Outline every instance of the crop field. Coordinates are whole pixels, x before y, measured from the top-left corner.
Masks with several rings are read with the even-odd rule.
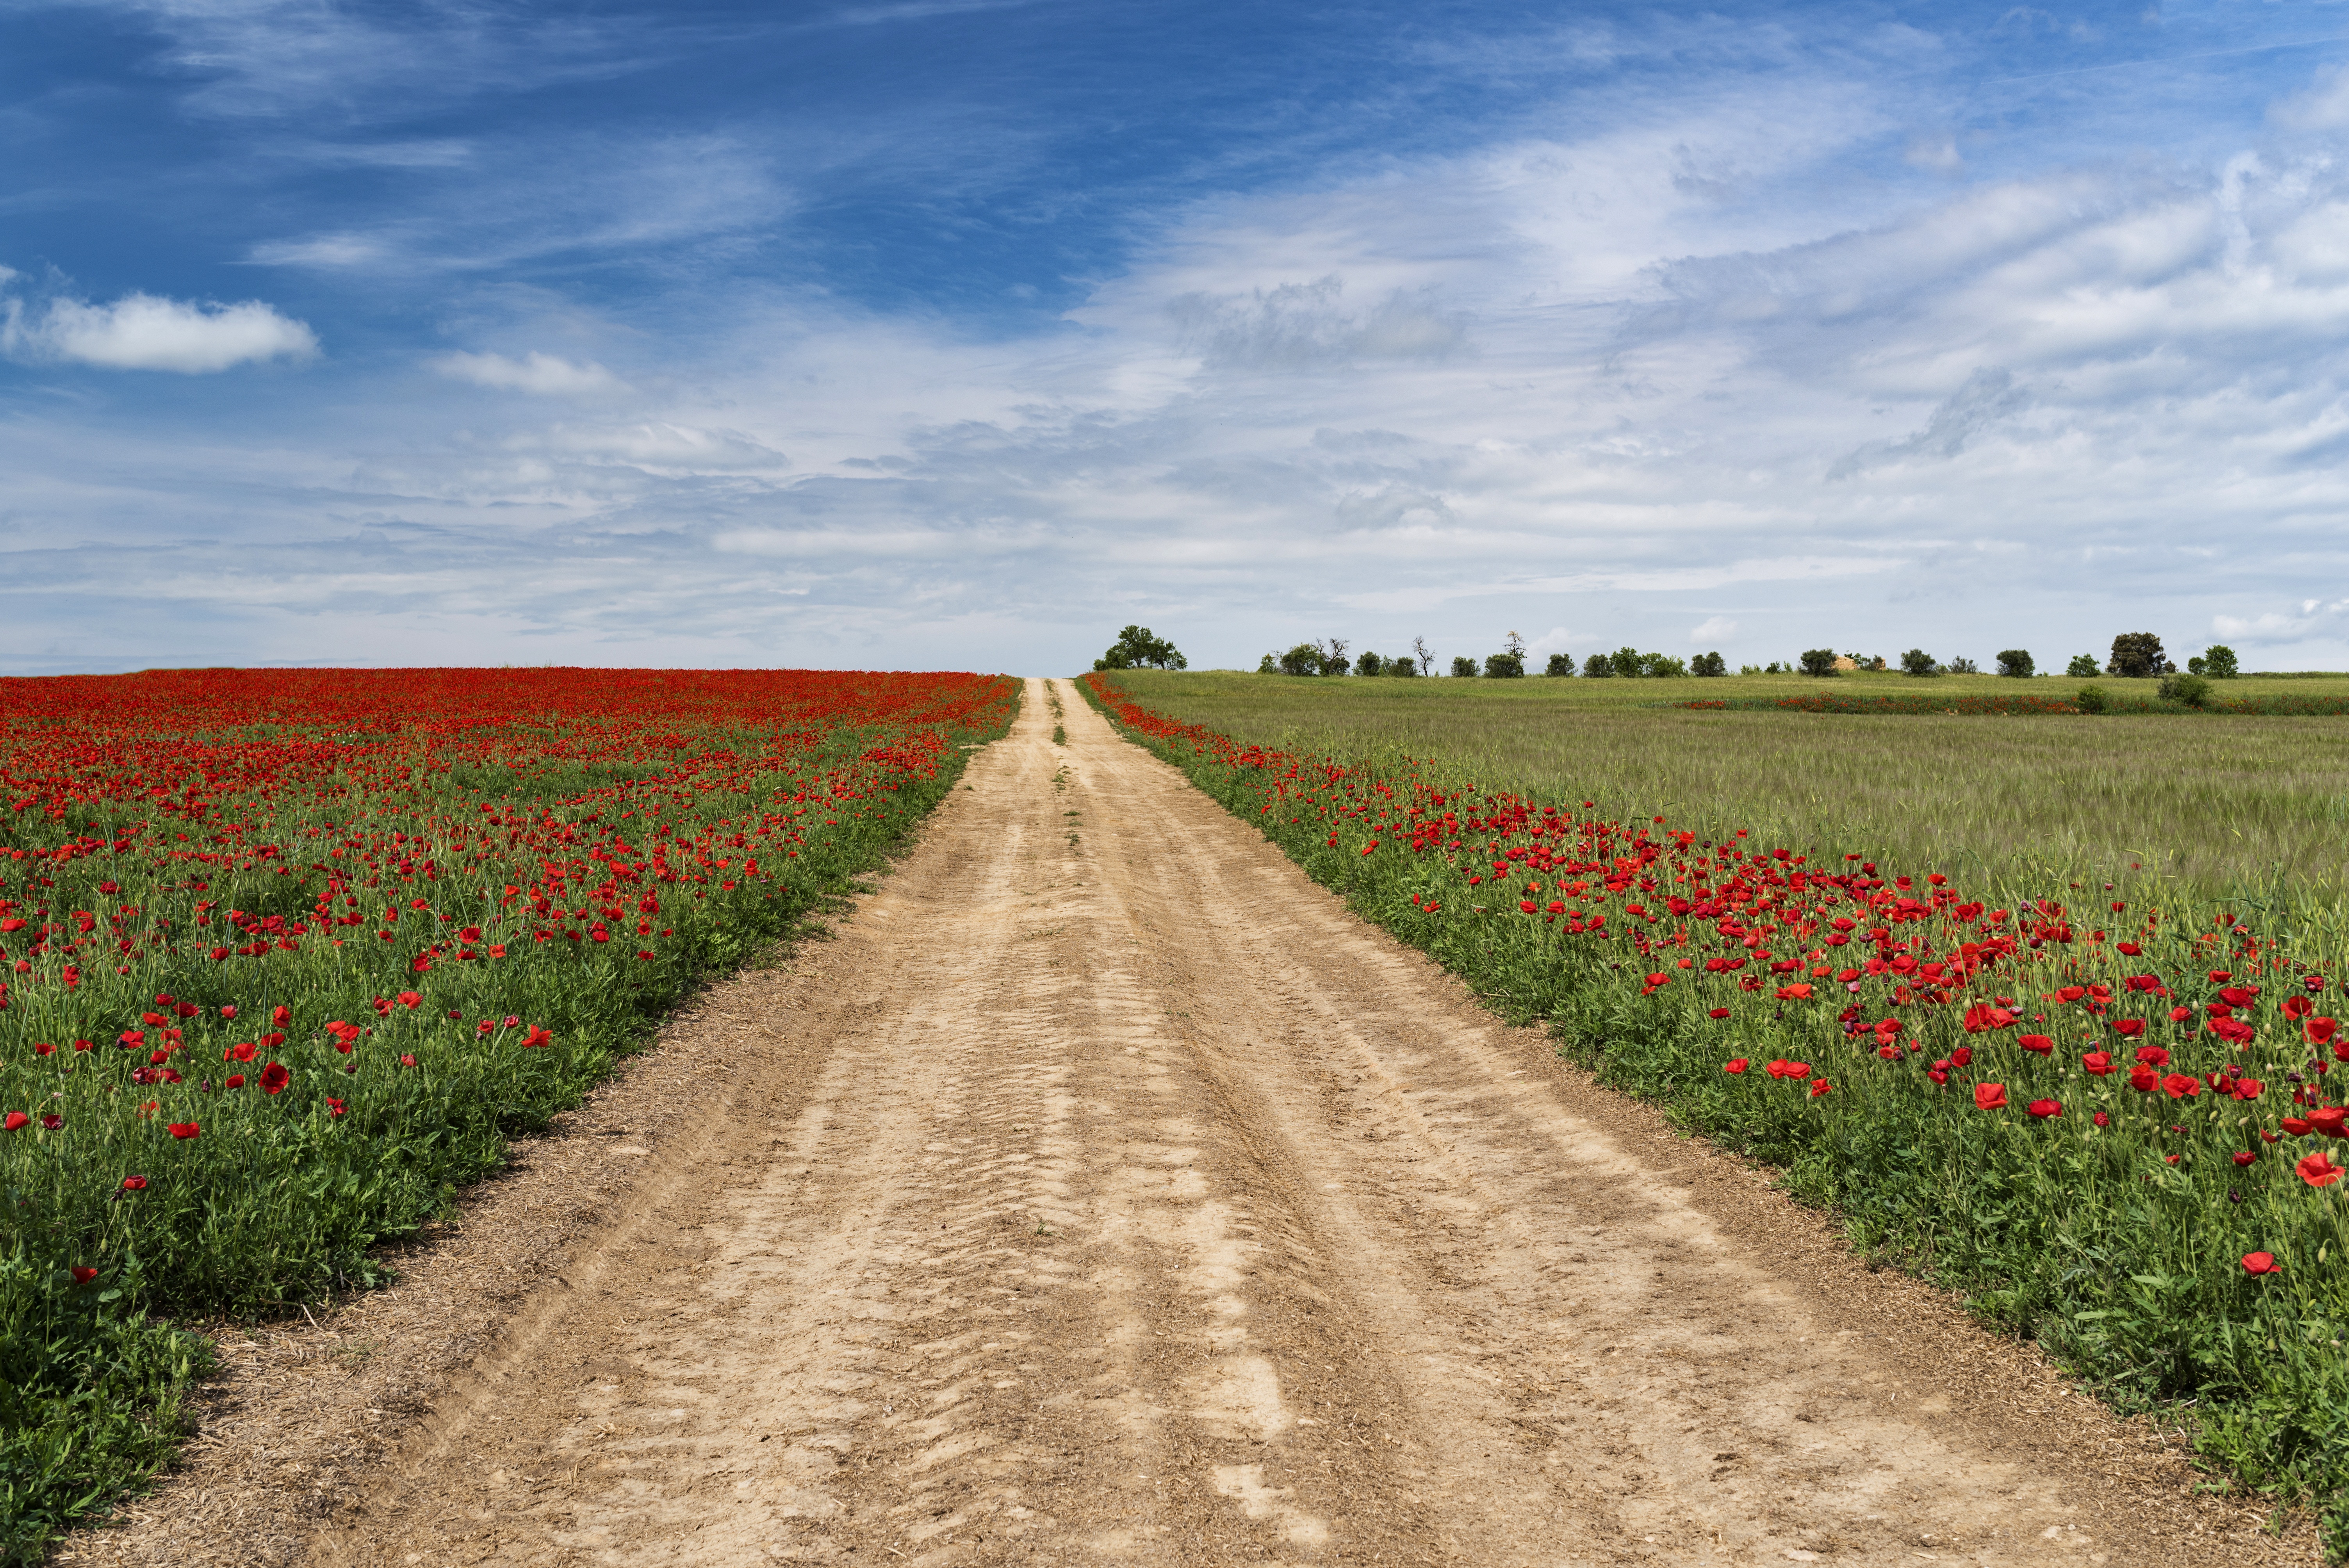
[[[1884,861],[2002,883],[2019,876],[2036,888],[2140,876],[2194,895],[2266,894],[2280,885],[2332,900],[2349,892],[2349,726],[2329,717],[2224,714],[1978,715],[1693,710],[1660,705],[1705,700],[1770,701],[1929,691],[1940,701],[2000,696],[2017,688],[2066,697],[2083,682],[1956,677],[1640,679],[1410,680],[1135,672],[1113,678],[1153,710],[1253,743],[1396,767],[1407,758],[1440,758],[1448,775],[1547,800],[1590,798],[1609,808],[1661,815],[1708,836],[1742,828],[1771,843],[1866,852]],[[2222,683],[2231,697],[2349,699],[2349,680],[2244,679]],[[2150,700],[2156,682],[2099,679],[2117,697]]]
[[[0,1555],[17,1558],[164,1460],[180,1433],[181,1393],[205,1363],[205,1342],[166,1321],[279,1308],[378,1279],[376,1248],[446,1212],[453,1190],[500,1163],[506,1136],[569,1106],[702,976],[742,962],[868,868],[953,785],[968,748],[1003,732],[1017,683],[978,676],[541,670],[181,672],[0,682],[0,1166],[6,1199],[0,1288]]]
[[[2039,1340],[2124,1408],[2159,1410],[2231,1480],[2282,1504],[2316,1503],[2336,1553],[2349,1537],[2349,1146],[2340,1079],[2349,1069],[2349,932],[2341,903],[2344,734],[2338,720],[2231,715],[1888,717],[1637,708],[1630,699],[1762,682],[1443,682],[1120,672],[1081,683],[1102,709],[1371,918],[1436,957],[1512,1016],[1546,1020],[1563,1050],[1610,1083],[1660,1101],[1681,1124],[1769,1161],[1805,1201],[1835,1207],[1857,1244],[1968,1294],[1981,1315]]]

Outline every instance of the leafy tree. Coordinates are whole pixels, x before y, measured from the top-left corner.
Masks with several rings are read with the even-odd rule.
[[[1998,674],[2003,677],[2028,678],[2034,675],[2035,664],[2032,655],[2027,650],[2012,649],[2000,652],[1996,656]]]
[[[1388,676],[1402,677],[1417,677],[1422,674],[1420,665],[1414,657],[1407,655],[1392,659],[1385,672]]]
[[[1320,673],[1325,676],[1345,676],[1351,667],[1347,656],[1348,640],[1332,637],[1325,640],[1321,645]]]
[[[2098,714],[2106,712],[2110,705],[2109,696],[2102,686],[2092,684],[2081,687],[2075,697],[2075,705],[2083,713]]]
[[[1278,674],[1278,665],[1275,655],[1267,652],[1263,656],[1257,668],[1257,674]]]
[[[1685,677],[1688,673],[1686,663],[1678,657],[1658,653],[1648,653],[1640,655],[1640,674],[1644,676],[1654,678]]]
[[[1901,655],[1901,664],[1904,674],[1912,676],[1931,676],[1941,673],[1939,665],[1932,656],[1922,650],[1912,648]]]
[[[1281,672],[1287,675],[1299,676],[1318,676],[1321,671],[1322,651],[1317,644],[1306,642],[1295,645],[1280,656],[1278,662]]]
[[[1970,657],[1960,656],[1950,659],[1945,667],[1947,673],[1954,675],[1976,675],[1980,673],[1978,665]]]
[[[1547,677],[1572,677],[1576,673],[1575,663],[1570,654],[1554,653],[1548,656],[1544,673]]]
[[[2118,634],[2114,640],[2106,673],[2115,676],[2139,678],[2156,676],[2174,668],[2167,660],[2158,635],[2150,633],[2132,633]]]
[[[1806,651],[1799,656],[1802,673],[1816,677],[1831,677],[1837,674],[1836,666],[1837,655],[1830,647]]]
[[[1691,660],[1690,669],[1694,676],[1703,677],[1715,677],[1723,676],[1728,673],[1724,658],[1718,651],[1699,654]]]
[[[2202,655],[2204,667],[2202,673],[2214,679],[2233,679],[2239,676],[2239,662],[2237,654],[2231,647],[2222,645],[2212,645]]]
[[[1471,657],[1455,655],[1451,662],[1451,673],[1454,677],[1462,678],[1474,678],[1477,674],[1477,667],[1475,660]]]
[[[2084,654],[2072,658],[2066,667],[2066,677],[2092,677],[2101,673],[2101,668],[2093,655]]]
[[[1359,655],[1355,663],[1355,675],[1362,676],[1375,676],[1385,673],[1387,661],[1375,653],[1367,650]]]
[[[1112,670],[1143,667],[1179,669],[1187,668],[1187,659],[1169,642],[1155,636],[1148,628],[1129,624],[1120,634],[1118,639],[1094,665],[1095,670]]]
[[[1413,643],[1413,655],[1418,662],[1420,675],[1432,676],[1436,657],[1426,646],[1423,637],[1415,636]]]
[[[1626,678],[1636,677],[1643,673],[1642,656],[1636,648],[1626,645],[1609,656],[1616,676]]]
[[[1486,678],[1521,678],[1526,674],[1522,656],[1514,653],[1501,653],[1486,656],[1484,672]]]
[[[1593,654],[1588,657],[1584,664],[1583,674],[1586,678],[1612,677],[1616,673],[1614,663],[1610,655],[1603,654]]]

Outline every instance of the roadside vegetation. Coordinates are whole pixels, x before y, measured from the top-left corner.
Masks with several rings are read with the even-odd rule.
[[[384,1280],[378,1247],[447,1212],[458,1188],[500,1164],[509,1137],[570,1106],[704,976],[737,966],[848,888],[950,789],[970,748],[1003,732],[1018,687],[1004,677],[783,672],[285,670],[0,681],[0,1560],[23,1560],[167,1462],[183,1430],[181,1398],[209,1361],[207,1342],[173,1326],[192,1317],[281,1312]]]
[[[2339,726],[2323,720],[2050,717],[1849,718],[1808,713],[1697,713],[1393,683],[1266,683],[1252,676],[1091,676],[1081,685],[1112,718],[1372,918],[1459,973],[1498,1010],[1548,1025],[1562,1051],[1689,1127],[1777,1165],[1799,1197],[1837,1211],[1857,1245],[1967,1294],[1982,1316],[2037,1340],[2117,1406],[2177,1424],[2222,1477],[2287,1507],[2318,1508],[2332,1557],[2349,1555],[2349,1122],[2341,1079],[2349,1073],[2349,923],[2341,898]]]

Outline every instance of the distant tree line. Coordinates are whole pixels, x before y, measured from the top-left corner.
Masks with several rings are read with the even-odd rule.
[[[1414,637],[1408,655],[1389,657],[1369,650],[1349,657],[1347,639],[1332,638],[1298,643],[1285,653],[1263,655],[1257,673],[1297,676],[1433,676],[1438,661],[1423,638]],[[1578,664],[1571,654],[1551,653],[1541,674],[1549,677],[1629,678],[1719,677],[1731,672],[1717,650],[1687,657],[1639,650],[1628,645],[1611,653],[1592,653]],[[2130,632],[2115,637],[2110,657],[2101,665],[2092,654],[2072,657],[2064,672],[2068,677],[2178,676],[2178,666],[2166,656],[2158,634]],[[1738,675],[1801,675],[1822,678],[1857,673],[1889,673],[1895,665],[1882,655],[1837,651],[1829,647],[1805,651],[1795,660],[1739,667]],[[1455,655],[1448,660],[1453,678],[1521,678],[1526,675],[1526,646],[1519,633],[1510,631],[1501,651],[1483,656]],[[1959,655],[1943,660],[1914,647],[1897,657],[1899,674],[1920,678],[1982,673],[1971,658]],[[2230,680],[2240,674],[2236,651],[2220,644],[2188,660],[2187,670],[2194,676]],[[2011,678],[2031,678],[2040,672],[2031,652],[2010,648],[1995,655],[1995,674]],[[1180,654],[1173,654],[1174,663],[1156,667],[1184,668]],[[1096,668],[1129,667],[1112,663],[1097,663]]]

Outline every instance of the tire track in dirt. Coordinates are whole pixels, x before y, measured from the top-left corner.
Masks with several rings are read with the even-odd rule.
[[[798,1044],[806,1068],[762,1102],[755,1086],[731,1086],[731,1120],[644,1189],[647,1199],[427,1426],[315,1555],[328,1562],[533,1563],[1457,1562],[1465,1563],[2228,1561],[2131,1519],[2128,1495],[2002,1449],[2003,1429],[1952,1398],[1924,1348],[1841,1306],[1717,1212],[1719,1197],[1636,1150],[1567,1092],[1546,1046],[1475,1009],[1454,981],[1349,914],[1257,836],[1068,696],[1063,748],[1034,682],[1020,717],[842,936],[827,998],[769,1026]]]

